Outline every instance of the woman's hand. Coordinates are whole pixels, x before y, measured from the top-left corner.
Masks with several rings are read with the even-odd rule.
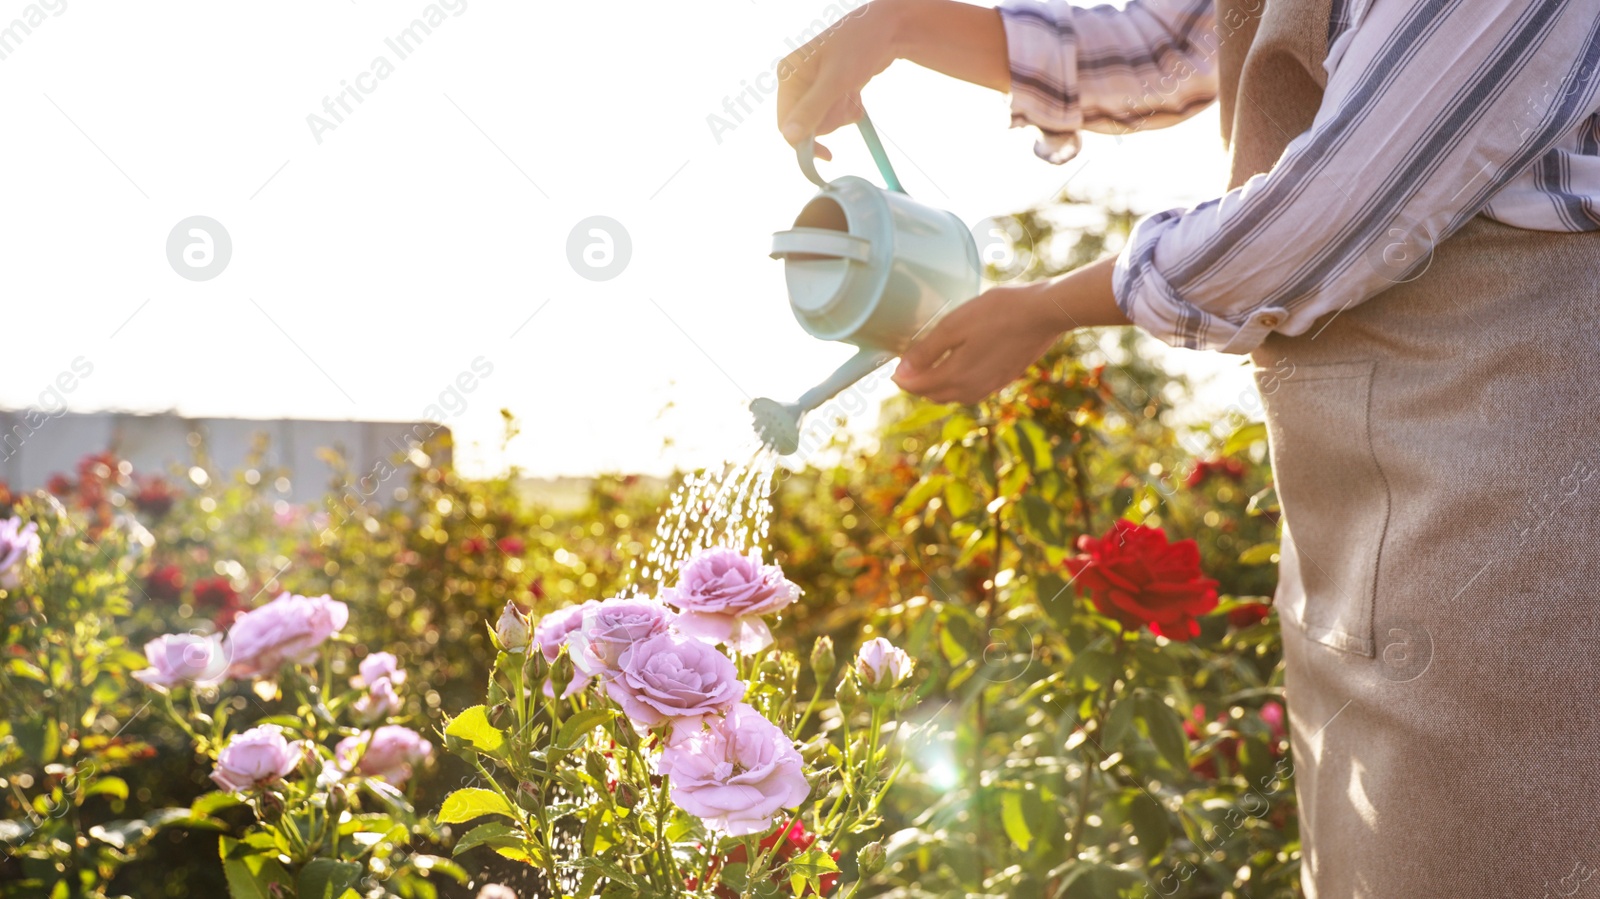
[[[808,137],[825,134],[856,121],[861,114],[860,90],[897,58],[904,58],[951,76],[1002,91],[1010,90],[1010,77],[1003,26],[996,10],[948,0],[874,0],[848,15],[784,59],[778,67],[777,117],[783,136],[793,146]],[[832,156],[820,144],[815,150],[825,160]]]
[[[1055,280],[994,288],[952,310],[904,353],[892,379],[901,388],[936,402],[975,403],[1017,379],[1067,331],[1077,327],[1129,324],[1117,306],[1111,289],[1111,273],[1116,257],[1108,257]]]
[[[846,16],[781,61],[778,68],[777,116],[785,141],[797,146],[805,137],[826,134],[857,120],[861,114],[860,88],[882,71],[896,58],[892,48],[900,0],[875,0]],[[821,159],[832,159],[828,150],[820,145],[815,148]]]

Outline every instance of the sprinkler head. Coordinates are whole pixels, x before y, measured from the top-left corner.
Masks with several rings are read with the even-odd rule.
[[[799,420],[804,411],[794,404],[783,404],[769,398],[762,397],[752,400],[749,407],[754,419],[754,429],[765,444],[775,450],[781,455],[790,455],[799,448]]]

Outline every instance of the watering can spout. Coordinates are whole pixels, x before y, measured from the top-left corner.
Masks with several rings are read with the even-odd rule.
[[[825,380],[805,393],[794,403],[783,403],[764,397],[754,399],[748,406],[754,418],[755,429],[764,443],[783,455],[790,455],[798,450],[800,442],[800,422],[804,414],[816,408],[894,358],[896,354],[886,350],[863,347]]]

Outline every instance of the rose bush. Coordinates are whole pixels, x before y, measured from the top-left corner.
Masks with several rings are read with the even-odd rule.
[[[774,651],[759,658],[742,650],[753,627],[748,621],[721,630],[722,639],[707,643],[703,626],[684,632],[685,616],[647,598],[615,598],[555,611],[533,627],[534,644],[518,647],[528,628],[514,608],[505,609],[494,631],[501,650],[486,704],[464,710],[443,730],[451,749],[474,764],[482,777],[447,797],[439,814],[441,824],[466,823],[488,815],[506,819],[476,825],[457,842],[457,853],[484,845],[539,872],[539,893],[571,895],[772,895],[772,883],[787,884],[789,893],[827,893],[838,880],[838,842],[871,828],[900,764],[892,717],[907,696],[896,688],[912,672],[908,657],[883,641],[847,670],[831,704],[820,701],[835,662],[822,640],[811,658],[817,690],[801,708],[798,691],[799,659]],[[662,591],[687,608],[687,594],[713,582],[755,602],[736,605],[737,618],[787,606],[785,578],[755,557],[717,547],[698,554],[679,567],[678,586]],[[826,849],[775,839],[799,826]],[[862,689],[878,690],[883,701],[860,703]],[[872,683],[858,683],[864,672],[892,669],[895,677],[874,673]],[[584,673],[588,687],[575,692],[569,688]],[[722,576],[733,567],[738,587]],[[819,726],[824,711],[833,724]],[[772,851],[782,841],[791,851]]]

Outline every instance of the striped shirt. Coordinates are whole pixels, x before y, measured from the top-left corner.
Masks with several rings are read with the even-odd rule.
[[[1136,225],[1115,266],[1114,291],[1119,306],[1134,323],[1174,346],[1242,353],[1255,348],[1272,330],[1291,335],[1307,333],[1319,317],[1357,304],[1421,272],[1431,248],[1479,213],[1513,227],[1562,232],[1600,231],[1600,0],[1334,0],[1329,23],[1328,82],[1313,126],[1293,139],[1275,166],[1220,197],[1146,217]],[[1214,0],[1131,0],[1125,9],[1072,6],[1065,0],[1003,0],[1001,12],[1009,46],[1013,125],[1039,128],[1038,155],[1059,164],[1078,152],[1080,130],[1119,134],[1169,125],[1193,115],[1217,97]]]

